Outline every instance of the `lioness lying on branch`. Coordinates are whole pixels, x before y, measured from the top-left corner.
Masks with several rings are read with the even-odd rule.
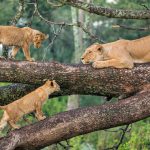
[[[51,94],[56,91],[59,91],[60,89],[59,85],[53,80],[54,81],[49,81],[48,79],[44,85],[38,88],[34,91],[19,99],[9,104],[4,106],[0,106],[0,109],[3,109],[4,111],[3,117],[2,118],[0,122],[0,130],[1,130],[9,123],[10,126],[15,129],[20,127],[17,124],[16,126],[17,121],[26,114],[30,113],[34,111],[36,111],[36,113],[35,115],[38,120],[42,120],[46,118],[43,114],[42,111],[42,105],[48,98],[49,94]]]
[[[34,61],[34,60],[30,55],[30,44],[33,43],[35,48],[40,48],[41,46],[42,41],[48,38],[48,35],[46,35],[39,31],[28,27],[20,28],[13,26],[0,26],[0,44],[6,45],[9,46],[14,46],[11,53],[11,57],[14,59],[19,49],[22,48],[27,61]]]
[[[94,63],[91,65],[95,68],[116,67],[114,68],[130,68],[130,69],[134,67],[134,63],[143,63],[150,62],[150,36],[148,36],[135,40],[119,40],[114,42],[103,44],[94,44],[87,48],[81,58],[81,61],[85,64]]]

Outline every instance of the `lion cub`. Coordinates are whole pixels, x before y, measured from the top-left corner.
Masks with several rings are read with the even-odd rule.
[[[41,32],[37,30],[27,27],[20,28],[13,26],[0,26],[0,44],[6,45],[9,46],[13,46],[13,47],[10,58],[15,58],[16,55],[19,49],[22,48],[27,61],[34,61],[34,60],[30,55],[30,46],[33,42],[35,48],[40,48],[41,46],[42,41],[48,38],[49,36],[44,34]]]
[[[38,88],[34,91],[15,101],[9,104],[4,106],[0,106],[0,109],[3,109],[4,111],[3,117],[2,118],[0,122],[0,130],[2,130],[7,124],[8,123],[11,127],[15,129],[19,128],[18,124],[17,126],[16,124],[19,119],[24,115],[32,112],[35,111],[35,115],[38,120],[42,120],[46,118],[43,114],[42,111],[42,105],[48,98],[49,94],[51,94],[56,91],[59,91],[60,89],[59,85],[55,82],[55,80],[52,81],[48,80],[44,85]]]
[[[147,36],[142,38],[134,40],[119,40],[114,42],[103,44],[97,44],[99,43],[94,44],[87,48],[81,58],[82,63],[84,64],[93,63],[92,66],[95,68],[103,68],[107,67],[122,68],[128,68],[130,69],[134,67],[134,63],[143,63],[150,62],[150,36]]]

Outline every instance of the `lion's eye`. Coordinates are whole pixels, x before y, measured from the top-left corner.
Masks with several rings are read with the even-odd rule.
[[[101,48],[98,48],[99,51],[101,51]]]
[[[91,51],[88,52],[91,53]]]

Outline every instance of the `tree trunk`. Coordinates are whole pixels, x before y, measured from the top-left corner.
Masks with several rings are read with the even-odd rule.
[[[80,60],[80,56],[81,56],[83,52],[82,53],[83,49],[83,33],[82,29],[79,28],[75,26],[73,27],[74,43],[74,49],[75,49],[72,60],[72,63],[78,63]],[[71,95],[73,96],[68,96],[67,109],[68,110],[75,109],[79,107],[80,96],[78,95]],[[72,15],[72,23],[81,22],[83,25],[83,11],[72,7],[71,9]]]
[[[28,62],[24,61],[20,62],[4,61],[0,61],[0,82],[9,82],[29,84],[38,85],[43,84],[45,79],[54,79],[60,84],[61,90],[59,93],[55,93],[51,96],[69,95],[73,94],[90,95],[97,95],[112,96],[117,97],[121,95],[129,95],[138,91],[140,91],[145,88],[149,88],[150,82],[150,67],[149,63],[145,64],[139,64],[131,70],[129,69],[112,69],[114,68],[96,69],[92,68],[91,65],[67,65],[56,62],[49,62],[45,63],[37,62]],[[17,91],[17,85],[16,88],[14,86],[12,95],[9,95],[10,101],[17,99],[23,95],[26,94],[26,90],[22,91]],[[0,94],[0,104],[7,104],[7,94],[6,88],[10,88],[8,87],[1,87]],[[27,91],[30,91],[28,85]],[[32,91],[35,87],[30,89]],[[24,87],[25,89],[25,84]]]
[[[75,109],[67,112],[60,113],[56,115],[34,124],[22,128],[18,130],[13,131],[5,137],[0,139],[0,144],[1,150],[30,150],[39,149],[44,147],[73,137],[91,132],[98,130],[106,129],[122,125],[126,125],[145,118],[150,116],[150,91],[144,91],[146,92],[136,94],[135,96],[128,98],[112,104],[106,104],[98,106]]]
[[[80,61],[76,60],[81,57],[78,57],[79,53],[78,54],[78,50],[80,50],[80,41],[79,34],[80,36],[79,32],[79,28],[75,26],[73,27],[74,43],[74,52],[72,60],[72,63],[76,63]],[[79,107],[79,96],[77,95],[71,95],[73,96],[68,96],[67,106],[67,110],[75,109]],[[78,9],[72,7],[71,9],[72,19],[72,23],[74,23],[78,22]]]

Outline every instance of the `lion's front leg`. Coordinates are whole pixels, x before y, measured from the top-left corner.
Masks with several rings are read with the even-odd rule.
[[[100,61],[96,61],[91,65],[95,68],[104,68],[108,67],[121,68],[133,68],[133,63],[131,62],[132,63],[126,62],[125,61],[121,63],[120,61],[115,59],[110,59],[112,60]]]
[[[23,47],[24,56],[26,57],[26,60],[31,61],[35,61],[34,58],[31,58],[29,49],[29,45],[28,44],[24,44]]]
[[[11,50],[10,57],[11,59],[15,59],[15,57],[17,53],[18,52],[20,47],[15,47],[17,46],[13,47],[12,52]]]
[[[46,118],[46,115],[45,117],[42,111],[42,103],[40,101],[36,103],[35,106],[36,114],[35,115],[36,117],[39,121],[42,120]]]

